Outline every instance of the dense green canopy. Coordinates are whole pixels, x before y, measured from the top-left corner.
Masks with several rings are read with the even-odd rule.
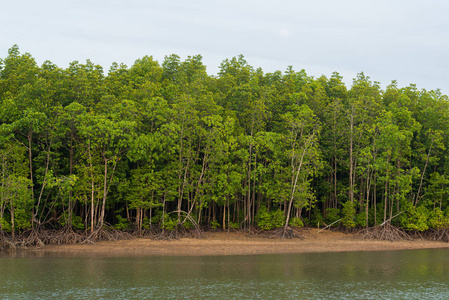
[[[277,227],[328,224],[341,218],[346,228],[378,225],[402,213],[391,222],[405,229],[418,231],[449,226],[449,187],[448,182],[449,106],[448,97],[437,91],[418,90],[414,85],[402,88],[393,82],[384,90],[361,72],[347,88],[338,73],[318,78],[309,77],[304,70],[266,73],[249,65],[242,56],[222,61],[218,76],[208,76],[200,55],[189,57],[183,61],[176,55],[167,56],[161,64],[147,56],[137,60],[131,67],[114,63],[106,75],[102,67],[88,61],[83,65],[76,61],[64,70],[47,61],[40,68],[30,54],[21,54],[14,45],[0,64],[0,231],[14,234],[35,227],[53,229],[69,228],[91,232],[108,224],[118,229],[139,231],[150,228],[173,230],[178,226],[191,227],[194,222],[210,228],[269,229]]]

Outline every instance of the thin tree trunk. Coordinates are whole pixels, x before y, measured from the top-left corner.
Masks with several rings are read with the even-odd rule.
[[[416,206],[420,200],[420,194],[424,177],[425,175],[426,169],[428,165],[429,160],[431,151],[433,144],[434,140],[432,138],[432,141],[428,151],[424,168],[422,173],[418,190],[416,196],[414,205],[416,208]]]
[[[91,184],[91,235],[94,231],[94,196],[95,188],[94,183],[93,166],[91,152],[91,146],[90,141],[89,139],[88,146],[89,162],[90,166]]]
[[[32,158],[32,146],[31,148],[32,142],[32,135],[31,131],[28,135],[28,153],[29,163],[30,175],[31,187],[32,199],[34,199],[34,195],[33,180],[33,175]]]
[[[46,166],[44,175],[43,180],[42,186],[39,194],[38,201],[35,211],[33,215],[33,225],[35,221],[38,221],[40,225],[40,221],[42,220],[36,220],[36,216],[38,215],[40,205],[44,189],[46,185],[48,171],[49,167],[50,155],[51,142],[50,142],[47,150],[46,161]]]
[[[350,126],[350,139],[349,168],[349,185],[350,183],[349,190],[349,200],[352,204],[353,200],[353,120],[354,108],[355,107],[351,106]]]
[[[102,228],[104,224],[105,206],[107,194],[107,182],[108,170],[107,163],[108,165],[108,161],[105,157],[104,160],[104,168],[103,193],[102,205],[101,208],[99,220],[99,228]]]
[[[299,176],[301,170],[304,157],[308,148],[312,142],[311,141],[314,136],[314,132],[309,138],[307,142],[304,146],[304,147],[296,173],[295,181],[293,186],[291,196],[289,201],[287,214],[286,221],[284,228],[284,230],[286,230],[288,226],[289,223],[291,210],[295,192],[296,189]]]
[[[226,202],[223,206],[223,221],[222,219],[223,231],[227,230],[226,229]]]
[[[11,198],[10,202],[10,206],[11,222],[11,230],[12,238],[14,241],[15,237],[15,229],[14,210],[13,199]]]
[[[5,156],[2,156],[2,185],[0,197],[0,234],[4,235],[3,234],[3,229],[2,225],[3,221],[4,211],[6,205],[5,194],[5,187],[6,167],[6,160]]]
[[[377,173],[375,173],[374,178],[374,186],[373,197],[374,215],[374,226],[377,226]]]
[[[69,157],[69,175],[71,176],[73,175],[74,153],[73,143],[74,137],[73,130],[71,130],[70,140]],[[71,229],[72,225],[72,216],[74,207],[74,203],[72,206],[72,191],[70,190],[68,195],[69,199],[68,219],[68,223]]]

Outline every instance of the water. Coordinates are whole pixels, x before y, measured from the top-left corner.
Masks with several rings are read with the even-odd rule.
[[[449,250],[445,249],[372,252],[323,253],[312,254],[197,257],[76,257],[64,255],[10,254],[0,254],[0,299],[213,299],[393,299],[449,299]]]

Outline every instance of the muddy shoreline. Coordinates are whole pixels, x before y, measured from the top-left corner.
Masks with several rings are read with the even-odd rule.
[[[237,232],[230,233],[222,232],[208,232],[204,239],[184,238],[169,241],[144,238],[135,238],[127,240],[111,241],[104,241],[91,244],[49,245],[39,248],[30,248],[26,251],[37,255],[54,254],[82,256],[98,255],[103,256],[196,256],[273,254],[317,253],[322,252],[367,251],[404,250],[439,248],[449,248],[449,243],[418,239],[411,241],[397,241],[393,242],[363,239],[357,235],[338,232],[326,231],[318,233],[318,229],[309,229],[302,232],[304,239],[272,239],[255,235],[247,235]]]

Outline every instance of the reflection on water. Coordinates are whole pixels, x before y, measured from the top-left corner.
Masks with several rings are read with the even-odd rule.
[[[116,299],[120,298],[133,299],[183,299],[210,298],[227,299],[231,298],[248,299],[308,298],[315,299],[420,299],[424,298],[445,299],[449,296],[449,250],[445,249],[374,252],[322,253],[311,254],[202,257],[75,257],[45,254],[38,255],[33,253],[1,254],[0,259],[0,299]]]

